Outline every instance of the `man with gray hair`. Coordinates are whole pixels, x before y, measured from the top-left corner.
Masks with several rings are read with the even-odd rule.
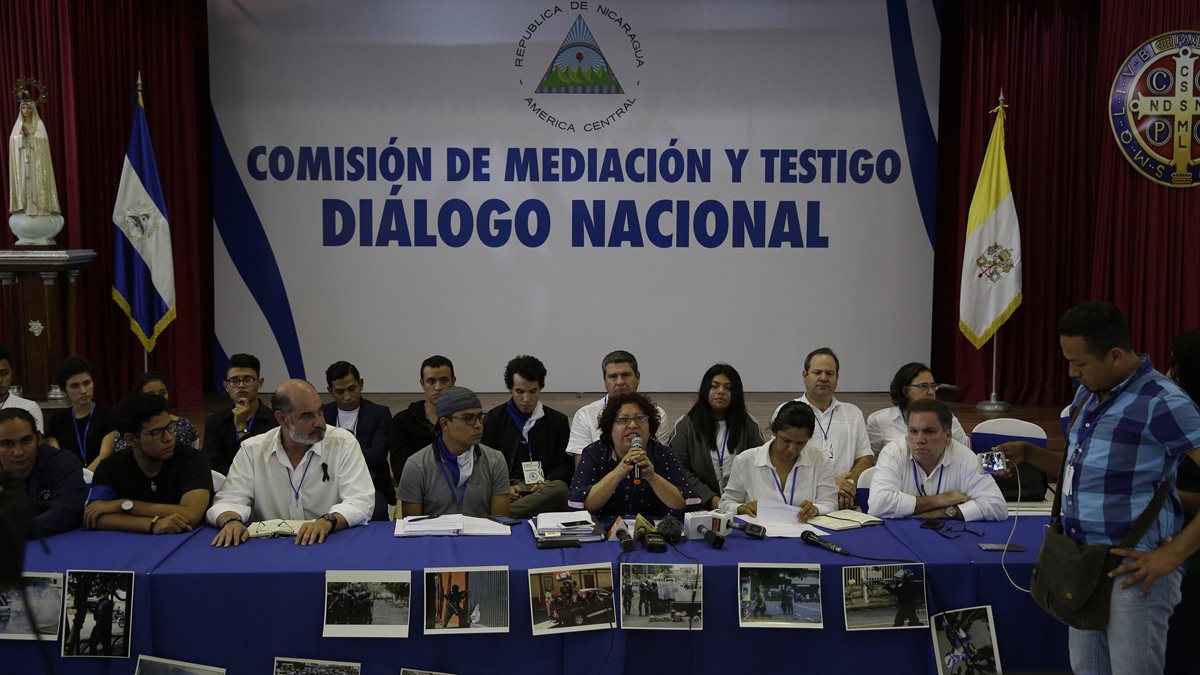
[[[410,457],[405,463],[397,493],[404,516],[441,515],[456,513],[477,517],[508,515],[510,511],[508,462],[500,451],[480,444],[482,438],[484,415],[481,402],[474,392],[462,387],[453,386],[442,391],[436,402],[437,427],[438,433],[433,442]]]
[[[282,383],[272,396],[271,405],[277,428],[244,441],[231,466],[228,477],[207,513],[207,521],[220,530],[211,544],[222,547],[239,545],[248,539],[247,523],[274,519],[307,520],[297,531],[295,543],[302,545],[322,543],[330,532],[368,522],[374,507],[375,492],[359,443],[351,432],[335,427],[327,427],[321,409],[321,400],[314,387],[304,380],[289,380]]]
[[[640,373],[637,360],[629,351],[617,350],[606,355],[602,362],[602,371],[606,393],[604,397],[582,407],[576,412],[572,422],[570,437],[566,450],[572,456],[577,467],[584,448],[600,439],[598,419],[608,401],[608,397],[623,393],[637,393],[640,382]],[[656,405],[659,421],[657,439],[666,446],[673,428],[668,422],[668,417],[662,407]]]

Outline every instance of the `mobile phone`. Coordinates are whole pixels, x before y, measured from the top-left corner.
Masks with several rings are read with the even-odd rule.
[[[497,523],[511,527],[517,525],[521,522],[519,519],[512,518],[508,516],[498,515],[494,516],[489,516],[488,519]]]
[[[984,551],[997,551],[1024,552],[1024,548],[1022,546],[1015,544],[982,543],[981,543],[980,542],[979,548]]]
[[[992,451],[978,453],[979,469],[980,474],[992,474],[1004,471],[1006,468],[1007,460],[1006,456],[1003,452]]]
[[[537,548],[542,549],[562,548],[575,547],[580,547],[580,541],[573,539],[546,539],[538,540],[536,543]]]
[[[928,529],[937,531],[942,529],[946,526],[942,521],[934,520],[927,520],[920,525],[920,529]]]
[[[561,523],[561,527],[566,528],[579,527],[586,526],[590,526],[593,524],[589,521],[584,520],[575,521],[565,522]]]

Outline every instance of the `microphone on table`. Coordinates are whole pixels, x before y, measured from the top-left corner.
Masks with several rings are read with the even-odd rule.
[[[642,481],[642,477],[640,465],[635,463],[633,471],[633,483],[636,485],[640,485]],[[632,440],[631,449],[644,449],[644,440],[639,436],[635,436]]]
[[[661,520],[658,524],[655,531],[663,537],[665,541],[672,544],[676,544],[680,542],[683,535],[682,526],[676,518],[668,515]]]
[[[807,544],[820,547],[837,554],[849,556],[849,552],[837,545],[822,538],[811,531],[804,531],[801,536],[802,541]]]
[[[703,535],[706,542],[714,549],[721,549],[725,543],[726,539],[725,536],[712,530],[701,523],[698,527],[699,532]]]
[[[764,539],[766,536],[766,528],[760,524],[752,523],[747,523],[733,518],[730,522],[731,528],[743,531],[747,536],[758,539]]]
[[[666,552],[666,542],[663,536],[657,533],[656,528],[650,520],[639,513],[636,518],[634,536],[635,539],[642,540],[645,550],[649,552]]]
[[[633,551],[635,547],[635,543],[629,534],[627,530],[623,528],[617,530],[616,535],[621,547],[624,552],[629,552]]]

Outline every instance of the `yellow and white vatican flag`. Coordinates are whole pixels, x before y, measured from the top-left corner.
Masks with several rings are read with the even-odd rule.
[[[981,348],[1022,302],[1022,274],[1020,232],[1010,184],[1004,146],[1004,100],[1001,94],[1000,104],[994,111],[997,115],[968,215],[960,291],[960,330],[977,349]]]
[[[164,198],[148,130],[142,98],[141,81],[139,76],[133,125],[113,214],[114,234],[114,276],[112,297],[129,318],[131,328],[147,352],[154,350],[157,338],[176,317],[172,245]]]

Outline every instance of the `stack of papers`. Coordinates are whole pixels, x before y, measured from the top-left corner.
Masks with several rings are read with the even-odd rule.
[[[553,512],[543,513],[530,520],[530,525],[537,540],[541,540],[553,538],[560,539],[571,539],[582,542],[603,541],[605,535],[592,518],[590,513],[583,511],[571,511],[567,512]]]
[[[798,507],[791,506],[784,504],[759,501],[757,509],[757,516],[739,515],[737,518],[749,523],[759,524],[766,528],[766,536],[770,537],[793,538],[800,538],[805,531],[811,531],[818,535],[826,535],[825,531],[806,523],[797,522]]]
[[[433,517],[427,516],[410,517],[395,521],[394,537],[478,535],[487,536],[507,536],[511,534],[509,527],[485,518],[466,516],[459,513]]]
[[[808,521],[809,524],[831,530],[837,531],[884,524],[880,518],[853,509],[843,509],[825,515],[812,518]]]

